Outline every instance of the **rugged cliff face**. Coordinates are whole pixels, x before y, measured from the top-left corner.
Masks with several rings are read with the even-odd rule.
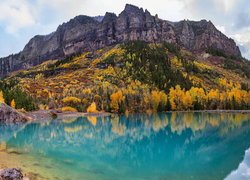
[[[60,59],[71,54],[86,51],[94,51],[105,46],[121,43],[130,40],[141,40],[149,42],[167,42],[176,44],[191,51],[203,51],[209,48],[219,49],[225,52],[226,54],[236,56],[241,56],[240,51],[233,40],[228,38],[214,27],[215,26],[209,21],[203,20],[198,22],[190,21],[170,22],[165,20],[159,19],[157,15],[153,16],[146,10],[144,10],[132,5],[126,5],[125,9],[117,16],[112,13],[106,13],[104,17],[94,18],[86,16],[78,16],[66,23],[59,26],[55,32],[45,36],[36,36],[30,40],[22,52],[0,59],[0,76],[6,75],[10,72],[21,69],[25,69],[43,62],[50,59]]]

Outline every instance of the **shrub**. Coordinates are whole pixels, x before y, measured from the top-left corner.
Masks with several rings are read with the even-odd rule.
[[[62,101],[67,104],[68,103],[75,103],[73,104],[81,103],[81,99],[80,99],[76,97],[71,96],[69,97],[65,97]]]
[[[64,112],[78,112],[77,109],[74,108],[69,106],[65,106],[67,107],[63,107],[60,109]]]
[[[4,99],[6,104],[11,105],[11,101],[14,99],[15,99],[15,103],[16,109],[24,109],[27,111],[32,111],[37,109],[37,107],[35,103],[35,98],[30,96],[29,94],[22,89],[17,85],[19,83],[18,80],[14,79],[7,79],[9,80],[4,80],[0,81],[0,88],[2,91],[3,99]]]
[[[94,102],[87,108],[87,112],[90,113],[97,113],[98,112],[96,108],[96,103]]]

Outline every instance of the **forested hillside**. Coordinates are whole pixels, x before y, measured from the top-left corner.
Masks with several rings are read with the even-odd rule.
[[[39,109],[59,109],[66,111],[94,112],[101,111],[122,113],[145,112],[152,112],[172,110],[237,109],[250,109],[250,62],[240,57],[228,56],[222,51],[214,49],[209,49],[205,52],[201,53],[195,53],[168,43],[148,43],[141,41],[129,41],[129,42],[113,46],[106,47],[93,52],[88,52],[81,54],[75,54],[62,60],[49,60],[40,65],[31,68],[27,70],[21,70],[13,73],[1,81],[0,88],[3,92],[3,97],[6,103],[19,109],[23,108],[28,111]]]

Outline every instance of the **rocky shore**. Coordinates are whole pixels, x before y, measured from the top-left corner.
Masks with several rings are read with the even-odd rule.
[[[0,103],[0,123],[25,123],[32,120],[30,117],[12,108],[4,103]]]
[[[63,112],[59,110],[41,110],[32,112],[22,113],[18,111],[3,103],[1,103],[0,106],[0,123],[25,123],[33,121],[40,121],[47,120],[69,118],[73,118],[91,116],[97,116],[101,117],[106,116],[111,116],[112,114],[113,113],[104,112],[92,113],[72,112]],[[198,110],[194,111],[169,111],[166,113],[177,112],[192,112],[217,113],[241,113],[246,114],[250,113],[250,110]]]
[[[27,113],[27,116],[34,120],[34,121],[39,120],[41,120],[39,121],[56,119],[71,118],[84,117],[89,116],[99,116],[97,117],[109,116],[112,114],[107,112],[91,113],[73,112],[63,112],[59,110],[38,110],[40,111],[36,111]]]

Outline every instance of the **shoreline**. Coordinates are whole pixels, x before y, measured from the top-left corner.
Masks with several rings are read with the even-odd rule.
[[[175,112],[180,113],[186,113],[190,112],[195,113],[237,113],[250,114],[250,110],[192,110],[188,111],[166,111],[167,113],[171,113]]]
[[[62,112],[55,110],[40,110],[38,111],[28,112],[25,114],[33,120],[31,121],[46,120],[56,119],[71,118],[86,117],[90,116],[103,117],[107,117],[112,115],[112,113],[104,112],[92,113],[74,112]]]
[[[55,110],[40,110],[38,111],[28,112],[24,114],[32,119],[31,121],[47,120],[56,119],[71,118],[86,117],[90,116],[101,117],[108,117],[114,115],[124,115],[122,114],[117,114],[106,112],[91,113],[77,112],[62,112]],[[188,111],[174,111],[156,112],[159,113],[224,113],[239,114],[237,113],[246,114],[250,114],[250,110],[192,110]],[[136,114],[142,114],[142,112],[138,113],[133,113]]]

